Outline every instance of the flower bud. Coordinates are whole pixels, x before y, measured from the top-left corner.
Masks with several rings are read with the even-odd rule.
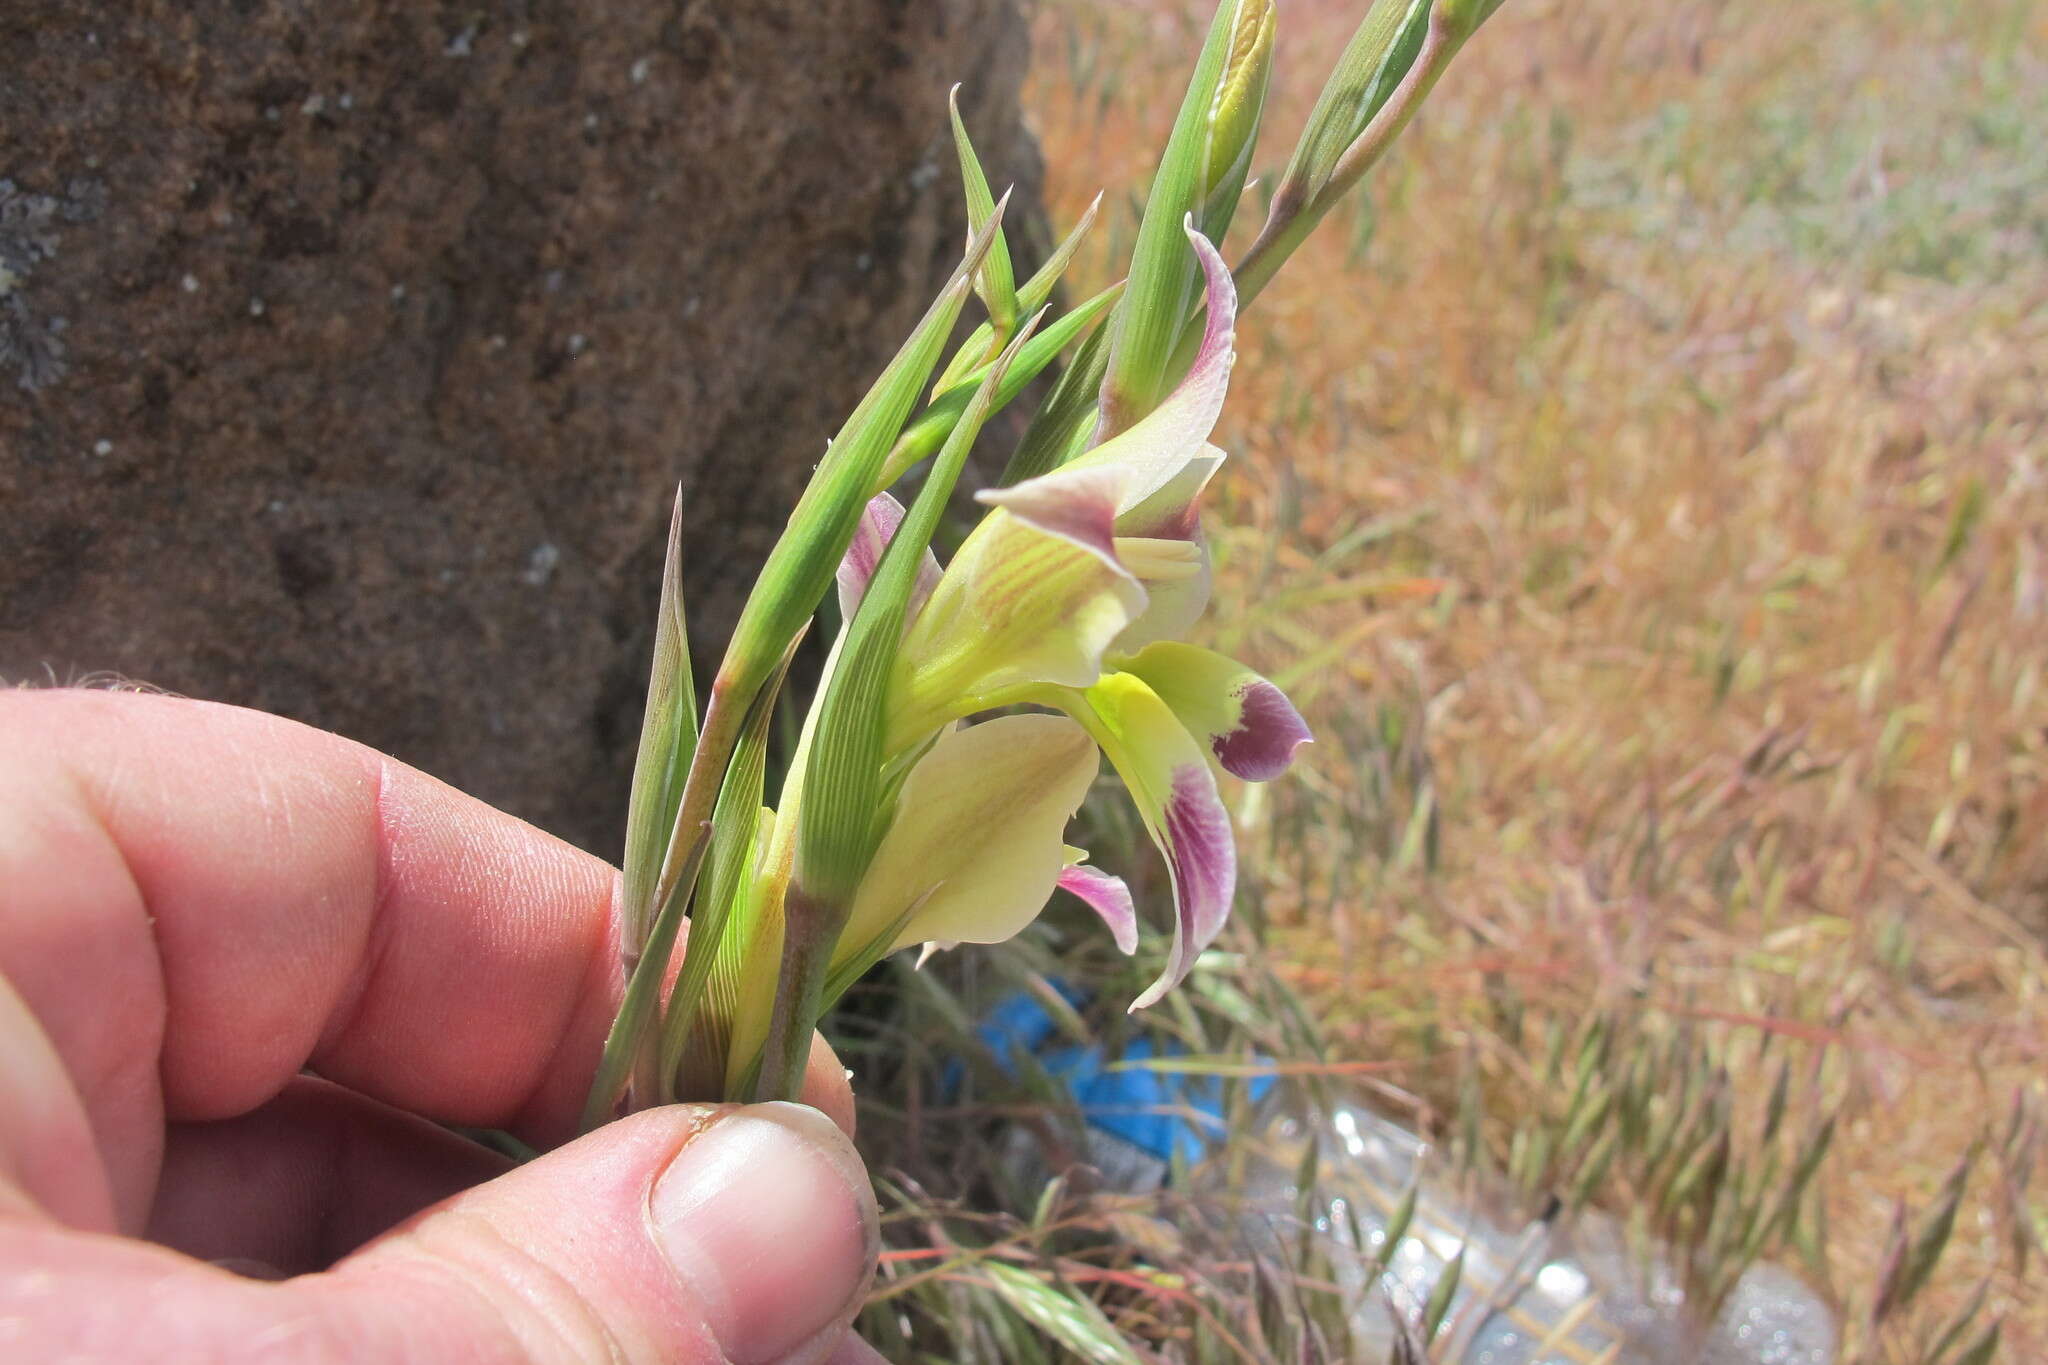
[[[1277,15],[1274,0],[1240,0],[1232,25],[1224,67],[1208,111],[1201,177],[1198,224],[1206,236],[1218,241],[1226,231],[1244,185],[1254,151],[1271,70]]]

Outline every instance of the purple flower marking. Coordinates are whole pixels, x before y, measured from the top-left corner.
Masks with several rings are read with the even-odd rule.
[[[1238,693],[1240,711],[1237,729],[1213,736],[1210,744],[1222,766],[1237,777],[1253,781],[1267,781],[1279,777],[1290,767],[1296,748],[1313,740],[1312,734],[1285,694],[1275,685],[1261,678],[1246,683]]]
[[[1173,769],[1171,793],[1164,814],[1164,834],[1175,891],[1177,916],[1174,950],[1166,971],[1132,1006],[1133,1010],[1153,1004],[1187,976],[1200,952],[1219,934],[1228,917],[1234,894],[1236,867],[1234,843],[1227,813],[1218,798],[1213,777],[1204,766],[1185,765]]]
[[[1117,948],[1126,955],[1134,953],[1137,945],[1138,927],[1133,897],[1122,879],[1083,864],[1066,868],[1059,877],[1056,885],[1074,895],[1095,910],[1109,929]]]

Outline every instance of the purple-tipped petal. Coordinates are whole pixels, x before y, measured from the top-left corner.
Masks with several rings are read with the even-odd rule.
[[[1058,878],[1058,886],[1074,895],[1098,913],[1111,932],[1116,947],[1127,956],[1135,952],[1138,939],[1137,917],[1132,896],[1127,885],[1122,879],[1085,864],[1067,867]]]
[[[885,491],[874,496],[865,507],[854,536],[836,572],[839,603],[843,619],[851,620],[883,555],[905,516],[905,508],[891,495]],[[941,577],[936,557],[927,549],[924,553],[906,611],[906,621],[913,620]]]
[[[1270,781],[1286,773],[1299,746],[1314,739],[1306,724],[1280,688],[1265,679],[1253,677],[1238,689],[1239,721],[1237,729],[1210,737],[1211,747],[1223,767],[1233,775],[1251,781]]]
[[[1217,794],[1214,779],[1206,767],[1190,764],[1173,769],[1171,792],[1164,811],[1163,832],[1176,901],[1175,939],[1166,971],[1130,1007],[1132,1011],[1152,1005],[1187,977],[1200,953],[1216,938],[1227,920],[1234,893],[1236,870],[1234,841],[1227,814]]]
[[[1108,563],[1121,569],[1114,547],[1118,507],[1127,477],[1119,468],[1106,466],[1065,468],[1006,488],[979,491],[975,496],[981,503],[1008,511],[1035,528],[1067,540],[1097,555]]]
[[[1299,746],[1314,737],[1283,692],[1265,678],[1224,655],[1172,639],[1156,639],[1117,663],[1118,668],[1140,677],[1167,704],[1186,729],[1206,743],[1211,755],[1226,771],[1253,782],[1272,780],[1287,771]]]
[[[1235,887],[1236,860],[1230,819],[1222,804],[1207,751],[1162,697],[1133,672],[1112,671],[1084,693],[1073,693],[1059,703],[1096,739],[1117,769],[1148,832],[1168,864],[1176,906],[1174,944],[1164,973],[1131,1005],[1133,1010],[1153,1004],[1187,976],[1199,954],[1219,933],[1228,916]]]
[[[1205,277],[1206,313],[1204,336],[1188,375],[1180,388],[1197,390],[1207,399],[1213,387],[1214,412],[1220,414],[1223,394],[1234,358],[1233,341],[1238,299],[1231,272],[1212,243],[1194,225],[1191,213],[1183,226],[1196,253]],[[1208,425],[1213,429],[1213,416]]]
[[[1228,269],[1207,239],[1190,226],[1189,231],[1207,282],[1207,317],[1203,340],[1189,372],[1156,408],[1132,426],[1064,467],[1059,473],[1089,468],[1122,470],[1126,478],[1118,496],[1118,513],[1139,512],[1139,522],[1146,526],[1172,523],[1184,517],[1184,506],[1192,501],[1212,469],[1203,471],[1186,489],[1178,482],[1190,464],[1222,455],[1208,441],[1221,411],[1234,358],[1232,342],[1237,299]],[[1170,485],[1181,489],[1171,506],[1157,496]]]

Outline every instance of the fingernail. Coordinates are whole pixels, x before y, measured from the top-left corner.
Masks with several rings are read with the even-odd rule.
[[[650,1213],[657,1239],[673,1268],[701,1307],[707,1325],[732,1365],[759,1365],[784,1359],[844,1324],[868,1282],[878,1245],[876,1204],[866,1173],[850,1143],[828,1118],[805,1105],[770,1103],[737,1110],[718,1120],[683,1148],[654,1185]]]

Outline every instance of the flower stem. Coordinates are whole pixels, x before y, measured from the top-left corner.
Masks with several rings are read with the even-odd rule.
[[[1466,34],[1449,24],[1440,5],[1431,15],[1425,37],[1412,65],[1389,97],[1338,160],[1327,180],[1309,197],[1286,195],[1276,198],[1258,237],[1234,272],[1241,308],[1252,301],[1327,212],[1373,167],[1406,126],[1460,47]]]
[[[812,1036],[824,1008],[824,986],[829,973],[830,951],[845,923],[849,906],[825,904],[792,884],[785,905],[783,945],[773,1011],[753,1097],[755,1102],[799,1100],[808,1065]]]

